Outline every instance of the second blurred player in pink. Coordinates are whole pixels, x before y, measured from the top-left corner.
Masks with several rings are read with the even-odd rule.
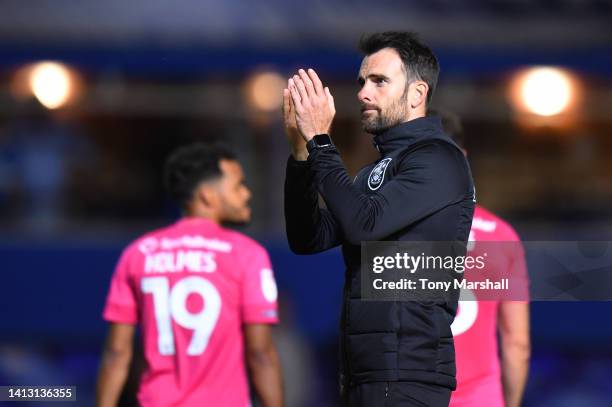
[[[487,265],[489,275],[507,276],[513,280],[512,284],[515,288],[508,294],[500,295],[498,300],[489,298],[485,301],[476,299],[460,301],[457,315],[451,327],[454,334],[457,373],[457,389],[452,393],[450,407],[520,407],[527,379],[530,354],[528,286],[528,278],[523,247],[515,230],[506,222],[481,206],[477,205],[475,211],[470,234],[468,249],[471,255],[478,254],[482,251],[494,251],[495,255],[488,258]],[[465,152],[465,142],[459,118],[449,112],[433,112],[441,117],[445,131]],[[464,277],[469,280],[469,273]]]

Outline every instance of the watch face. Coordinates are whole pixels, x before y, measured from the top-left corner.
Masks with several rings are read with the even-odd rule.
[[[316,148],[328,146],[333,145],[332,141],[329,135],[325,134],[321,134],[319,135],[315,135],[312,139],[307,142],[307,149],[309,152]]]
[[[325,134],[321,134],[319,135],[315,135],[313,139],[318,147],[319,147],[332,144],[332,141],[329,135]]]

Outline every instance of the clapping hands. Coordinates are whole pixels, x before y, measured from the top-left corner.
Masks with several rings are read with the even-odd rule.
[[[333,97],[330,92],[328,87],[324,87],[316,72],[312,69],[305,70],[300,69],[297,74],[292,77],[288,80],[288,87],[283,91],[284,101],[284,117],[286,130],[293,147],[298,140],[291,141],[296,136],[295,129],[305,142],[308,141],[318,134],[328,134],[334,117],[336,112]]]

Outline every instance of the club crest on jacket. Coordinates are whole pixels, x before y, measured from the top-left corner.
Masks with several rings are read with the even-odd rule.
[[[393,158],[385,158],[375,165],[370,174],[368,178],[368,187],[373,191],[378,189],[381,185],[384,179],[385,172],[388,166],[392,159]]]

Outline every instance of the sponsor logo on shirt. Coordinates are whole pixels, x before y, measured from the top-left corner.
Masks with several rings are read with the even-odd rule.
[[[193,236],[185,235],[177,238],[162,238],[160,246],[164,250],[172,250],[178,248],[200,248],[228,253],[232,251],[232,245],[225,241],[214,238],[208,238],[198,235]]]
[[[496,222],[494,221],[489,221],[479,217],[474,217],[473,220],[472,225],[472,229],[478,230],[486,232],[494,232],[496,228]]]
[[[387,168],[392,159],[393,158],[385,158],[375,165],[370,174],[368,178],[368,187],[374,191],[378,189],[382,184],[384,180],[384,176]]]
[[[154,237],[145,238],[140,242],[138,247],[139,251],[145,255],[149,255],[159,250],[173,250],[182,248],[193,249],[204,249],[227,253],[232,252],[232,244],[228,242],[214,238],[208,238],[198,235],[193,236],[187,235],[186,235],[175,238],[161,238],[161,240]]]
[[[139,250],[145,255],[155,252],[159,247],[158,239],[154,238],[146,238],[141,241],[139,245]]]

